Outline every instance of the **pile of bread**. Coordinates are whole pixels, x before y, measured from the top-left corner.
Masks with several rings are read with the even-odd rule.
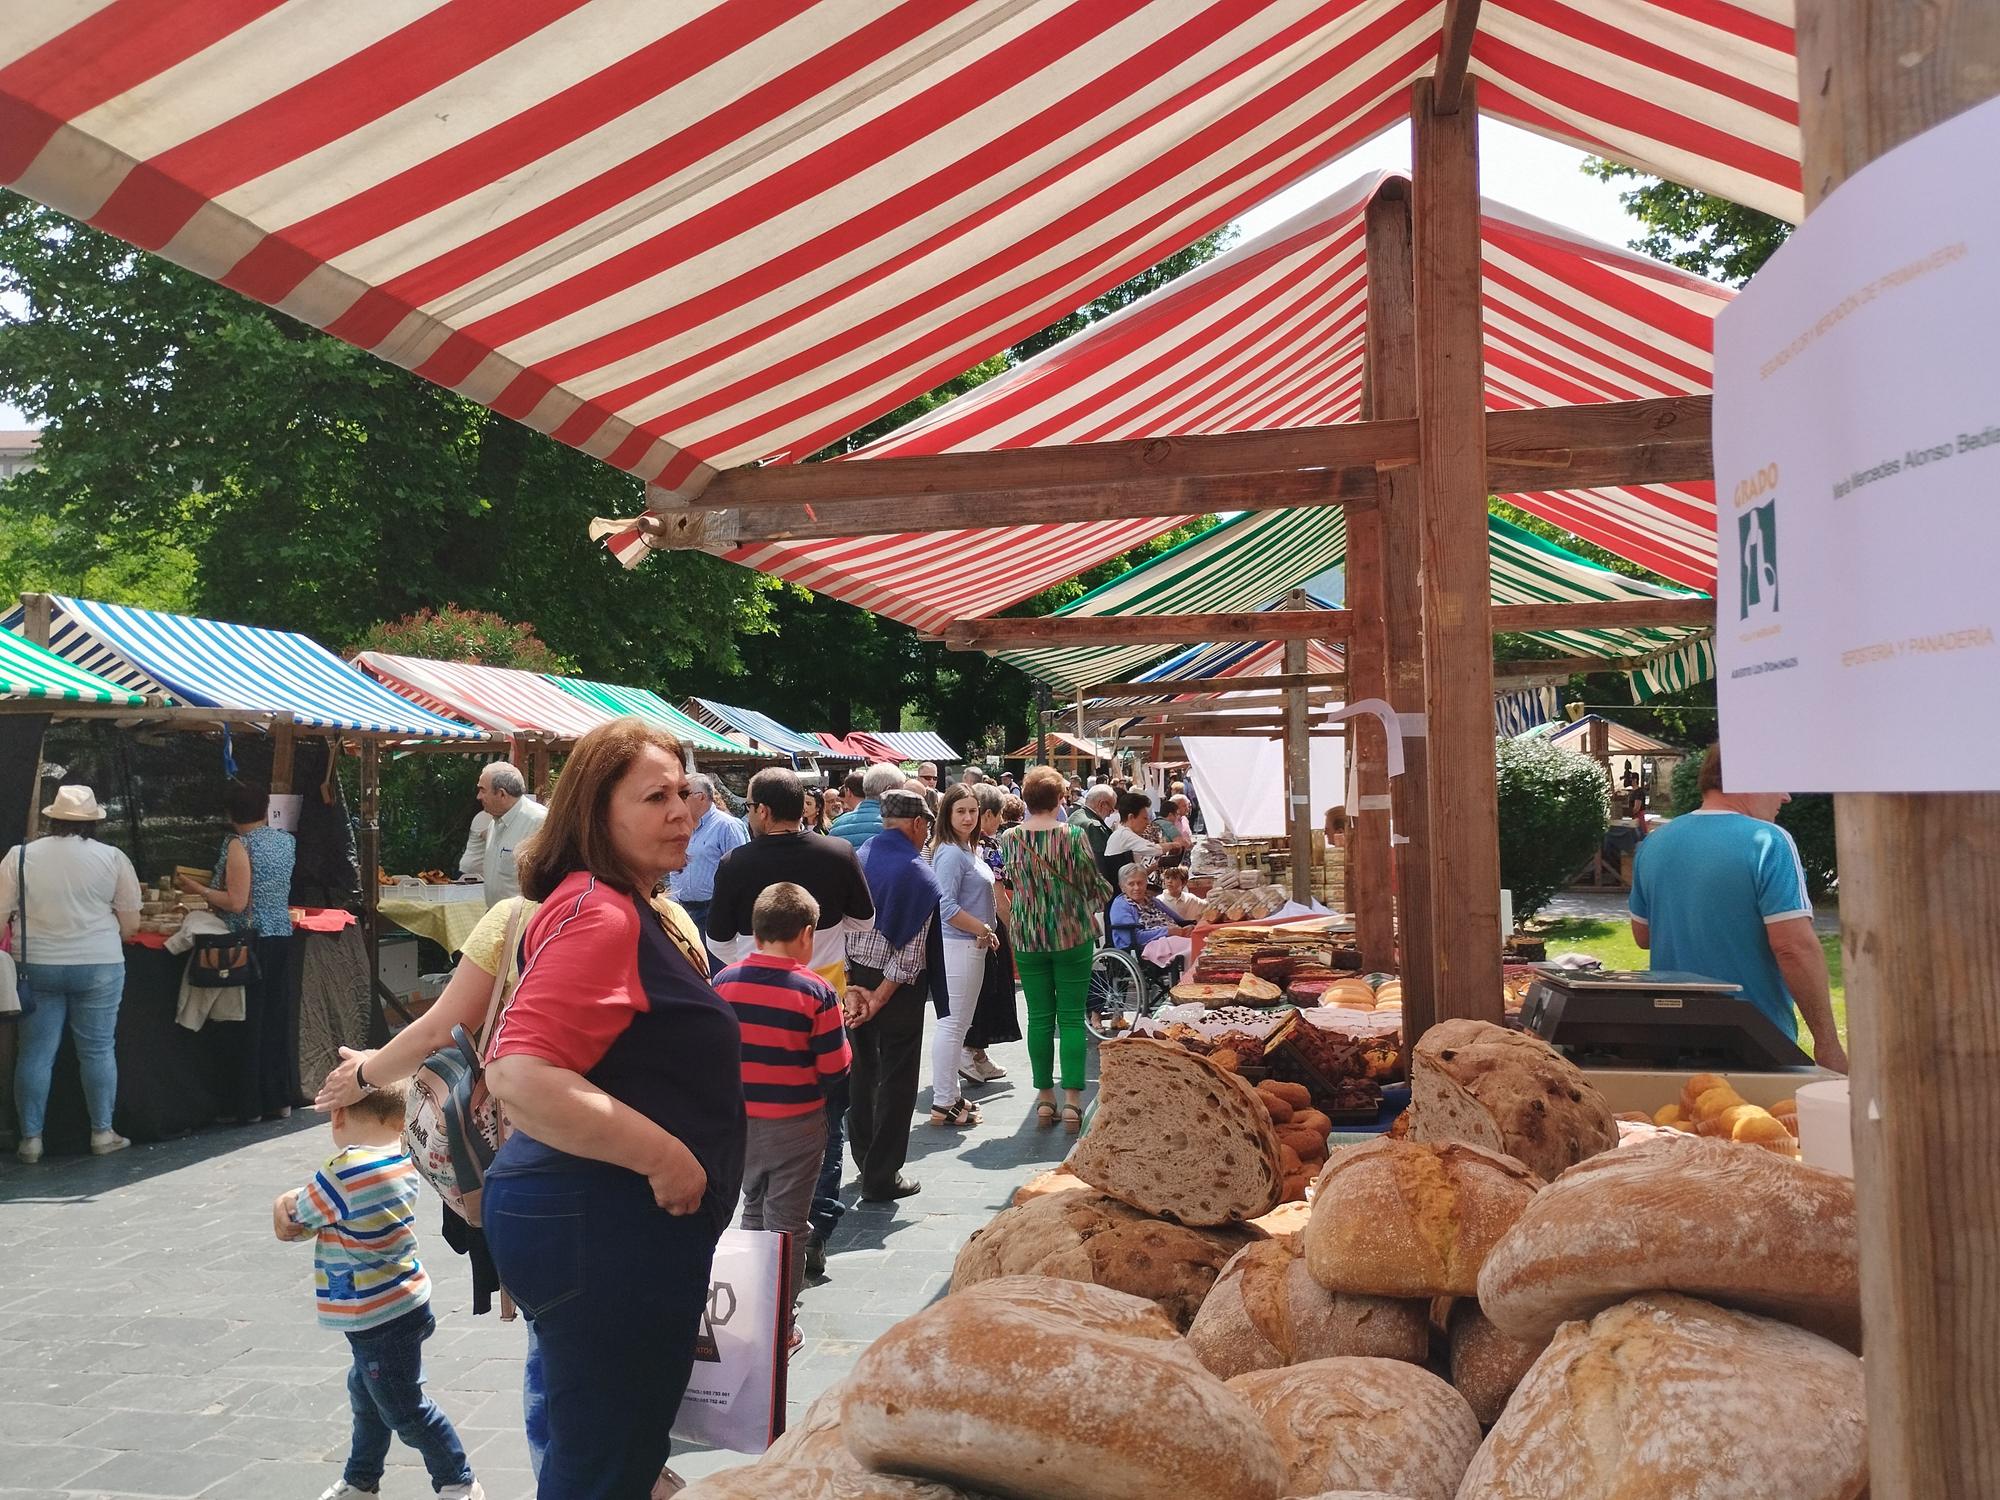
[[[949,1295],[887,1332],[761,1461],[692,1485],[686,1500],[1155,1500],[1265,1500],[1375,1496],[1377,1500],[1853,1500],[1867,1490],[1853,1191],[1848,1179],[1719,1140],[1667,1133],[1622,1148],[1604,1101],[1555,1053],[1461,1021],[1428,1032],[1417,1049],[1412,1135],[1335,1151],[1320,1173],[1309,1208],[1272,1211],[1283,1184],[1275,1113],[1243,1079],[1170,1045],[1136,1039],[1106,1046],[1098,1117],[1068,1163],[1077,1182],[1049,1179],[975,1236],[961,1256]]]
[[[1684,1085],[1680,1100],[1659,1110],[1650,1120],[1654,1126],[1756,1146],[1787,1156],[1797,1156],[1799,1126],[1795,1099],[1783,1099],[1766,1108],[1747,1103],[1727,1081],[1713,1074],[1693,1074]]]
[[[162,877],[143,888],[138,931],[168,936],[177,931],[189,912],[208,909],[207,898],[181,892],[176,888],[174,876]],[[180,867],[176,873],[185,870],[205,881],[209,879],[209,872]]]

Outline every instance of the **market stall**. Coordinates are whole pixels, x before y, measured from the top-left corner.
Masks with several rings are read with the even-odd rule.
[[[45,642],[49,655],[114,685],[120,695],[109,705],[74,698],[55,707],[56,731],[82,737],[65,741],[67,773],[100,782],[116,814],[106,835],[125,846],[155,899],[127,951],[127,989],[119,1020],[119,1128],[139,1141],[182,1133],[215,1117],[213,1037],[175,1024],[184,959],[163,949],[186,899],[157,887],[182,864],[207,872],[221,837],[219,798],[224,777],[238,770],[267,783],[275,797],[298,796],[299,859],[293,889],[291,1049],[300,1080],[320,1077],[342,1043],[356,1045],[379,1033],[380,1017],[371,995],[367,888],[359,888],[352,843],[332,768],[342,745],[358,741],[367,755],[386,743],[484,742],[487,735],[413,707],[305,636],[60,596],[31,595],[4,618],[2,641]],[[47,1137],[51,1151],[73,1149],[85,1138],[74,1066],[58,1063]],[[160,761],[151,772],[136,756]]]
[[[825,748],[818,738],[788,728],[766,714],[705,697],[690,697],[682,706],[684,712],[699,723],[749,748],[767,751],[790,758],[795,766],[803,766],[818,758]]]

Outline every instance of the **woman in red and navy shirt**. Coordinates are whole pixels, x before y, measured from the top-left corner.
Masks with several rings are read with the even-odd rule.
[[[743,1169],[745,1118],[738,1021],[709,984],[699,936],[680,909],[655,894],[665,874],[683,865],[692,822],[685,798],[685,752],[672,736],[629,718],[603,726],[577,741],[540,829],[516,857],[523,895],[542,901],[522,943],[522,976],[495,1037],[487,1079],[513,1130],[486,1177],[482,1209],[485,1234],[502,1282],[533,1322],[546,1386],[549,1442],[538,1480],[542,1497],[645,1500],[669,1453],[672,1424],[690,1375],[716,1240],[734,1212]]]

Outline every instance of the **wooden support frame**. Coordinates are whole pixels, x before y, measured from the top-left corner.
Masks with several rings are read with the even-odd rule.
[[[1380,473],[1418,461],[1416,424],[1396,419],[1301,428],[729,470],[691,504],[656,495],[641,527],[656,547],[722,550],[753,542],[963,528],[970,516],[986,527],[1328,505],[1364,508],[1378,503]],[[1493,413],[1487,437],[1487,482],[1495,493],[1694,481],[1712,476],[1709,397],[1683,396]]]
[[[1081,689],[1086,697],[1106,697],[1116,695],[1195,693],[1218,695],[1233,692],[1256,692],[1300,686],[1340,689],[1346,687],[1347,675],[1343,672],[1293,674],[1283,673],[1237,678],[1188,677],[1100,682]]]
[[[1848,795],[1835,798],[1845,970],[1849,1005],[1852,1114],[1865,1334],[1870,1493],[1878,1500],[2000,1496],[2000,1279],[2000,1158],[1991,1131],[1992,1063],[2000,1051],[2000,965],[1995,951],[1996,912],[2000,912],[2000,793]],[[1903,141],[2000,92],[2000,6],[1981,0],[1824,0],[1799,8],[1797,40],[1807,214],[1854,171]]]
[[[1494,756],[1492,636],[1496,630],[1556,628],[1503,622],[1505,611],[1491,606],[1486,468],[1477,85],[1466,82],[1459,113],[1436,113],[1430,79],[1419,79],[1413,90],[1413,294],[1420,448],[1419,498],[1421,512],[1432,895],[1434,912],[1451,914],[1433,933],[1435,1007],[1438,1017],[1503,1021],[1497,795]],[[1617,619],[1622,605],[1598,612]]]
[[[1286,688],[1283,727],[1285,763],[1286,825],[1290,859],[1290,882],[1293,901],[1308,902],[1312,899],[1312,854],[1311,835],[1313,824],[1310,767],[1310,730],[1306,687]],[[1303,674],[1307,665],[1308,639],[1295,636],[1284,641],[1282,665],[1287,674]],[[1289,602],[1292,610],[1304,610],[1307,600],[1303,590],[1294,592]]]
[[[1136,644],[1187,644],[1220,641],[1261,641],[1295,639],[1346,640],[1354,620],[1348,609],[1286,611],[1282,610],[1139,616],[1101,616],[981,617],[955,622],[945,633],[945,644],[956,650],[998,650]],[[1495,606],[1486,603],[1489,583],[1482,577],[1479,614],[1489,622],[1475,652],[1491,677],[1491,633],[1660,627],[1713,628],[1715,606],[1710,598],[1639,599]],[[1483,522],[1478,550],[1485,555]]]
[[[1480,0],[1446,0],[1441,28],[1439,55],[1433,75],[1433,109],[1438,115],[1448,116],[1458,113],[1463,98],[1471,51],[1477,34]]]

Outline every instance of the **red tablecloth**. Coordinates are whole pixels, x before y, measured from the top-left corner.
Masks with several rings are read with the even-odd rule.
[[[295,930],[323,933],[337,933],[356,923],[358,919],[352,912],[336,908],[291,908],[291,918]],[[142,931],[127,939],[128,944],[153,949],[163,949],[167,941],[167,935]]]

